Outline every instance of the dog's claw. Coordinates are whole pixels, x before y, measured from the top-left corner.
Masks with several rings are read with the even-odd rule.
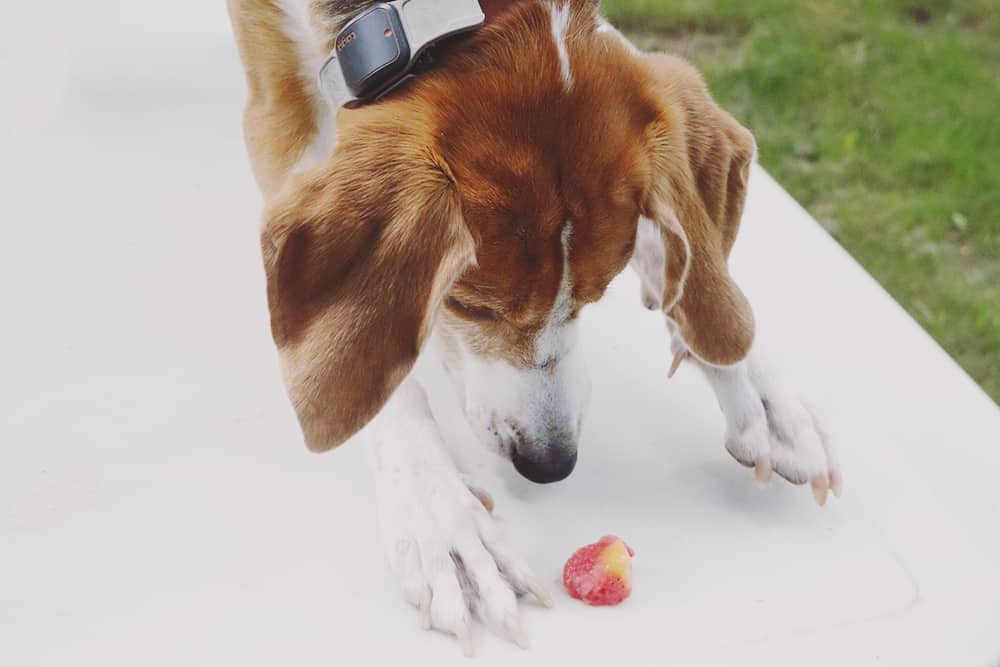
[[[472,657],[474,653],[473,643],[471,637],[471,631],[468,623],[463,623],[455,629],[455,634],[462,652],[465,657]]]
[[[828,492],[830,485],[828,477],[824,474],[816,478],[812,481],[812,488],[815,499],[819,506],[824,506],[828,497]]]
[[[508,614],[505,619],[504,623],[505,629],[510,639],[521,649],[528,649],[530,645],[526,637],[516,616],[512,614]]]
[[[475,486],[467,485],[470,491],[480,502],[487,511],[492,514],[494,507],[494,501],[491,495],[486,491]]]
[[[835,470],[830,472],[830,489],[835,497],[839,499],[842,495],[843,485],[843,479],[839,472]]]
[[[669,380],[674,376],[683,361],[687,358],[688,354],[686,350],[680,350],[675,355],[667,376]]]
[[[532,580],[526,582],[528,589],[540,604],[546,608],[554,608],[554,602],[552,597],[548,592],[548,591]]]
[[[773,469],[769,460],[764,457],[756,462],[754,469],[754,484],[760,488],[766,488],[773,474]]]
[[[419,608],[420,621],[422,629],[429,631],[432,629],[432,618],[431,611],[432,593],[430,587],[425,586],[420,599]]]

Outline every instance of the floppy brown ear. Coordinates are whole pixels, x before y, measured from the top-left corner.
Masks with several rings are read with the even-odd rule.
[[[448,167],[420,140],[397,127],[354,130],[324,164],[290,182],[266,212],[262,241],[272,333],[280,354],[288,392],[300,422],[308,448],[323,452],[342,443],[371,420],[412,368],[447,289],[475,257],[473,240],[464,224]]]
[[[644,56],[655,80],[654,92],[664,112],[652,127],[653,181],[643,213],[657,224],[666,246],[665,279],[663,310],[678,326],[682,337],[695,356],[713,365],[729,365],[741,361],[749,352],[754,336],[754,320],[748,301],[729,275],[727,261],[738,231],[744,205],[749,168],[756,148],[751,134],[713,101],[698,73],[681,59],[659,54]]]

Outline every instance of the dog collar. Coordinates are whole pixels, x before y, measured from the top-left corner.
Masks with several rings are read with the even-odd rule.
[[[352,102],[372,100],[387,92],[407,77],[422,60],[426,60],[429,48],[447,37],[473,30],[484,24],[485,16],[478,0],[395,0],[370,7],[344,25],[334,41],[334,47],[319,71],[319,87],[328,102],[335,110]]]

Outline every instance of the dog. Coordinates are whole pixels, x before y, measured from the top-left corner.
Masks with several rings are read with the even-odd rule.
[[[578,338],[577,316],[629,263],[640,276],[643,306],[664,313],[675,361],[700,367],[715,393],[727,424],[725,448],[763,484],[775,473],[793,483],[810,485],[819,505],[841,492],[842,478],[834,451],[812,412],[768,370],[754,347],[755,322],[748,301],[728,273],[727,258],[737,236],[755,144],[751,133],[715,104],[698,72],[676,56],[641,53],[601,16],[595,0],[493,0],[485,7],[486,25],[443,46],[430,67],[369,104],[334,110],[322,97],[316,76],[344,23],[376,3],[365,0],[229,0],[229,10],[250,93],[243,122],[249,159],[265,200],[261,241],[272,330],[289,396],[310,450],[327,451],[360,432],[369,450],[388,560],[407,600],[419,609],[424,626],[454,634],[469,653],[472,617],[522,646],[526,643],[518,618],[517,595],[532,594],[545,605],[552,601],[524,561],[508,548],[486,509],[488,496],[465,478],[448,453],[420,382],[410,371],[427,344],[436,346],[477,438],[529,480],[543,484],[565,479],[574,468],[590,388]]]

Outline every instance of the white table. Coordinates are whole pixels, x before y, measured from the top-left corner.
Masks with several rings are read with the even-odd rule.
[[[12,103],[0,109],[6,149],[0,157],[3,221],[0,358],[0,665],[186,665],[467,664],[450,638],[418,631],[416,614],[400,600],[381,558],[369,478],[358,446],[319,457],[306,452],[282,389],[268,332],[256,233],[259,202],[243,153],[238,120],[244,92],[221,3],[118,4],[106,0],[79,7],[54,26],[56,47],[39,47],[33,33],[12,29],[0,67]],[[733,269],[755,306],[763,342],[807,396],[822,407],[838,440],[846,477],[845,499],[819,510],[807,490],[776,482],[761,492],[722,449],[723,422],[706,384],[688,367],[667,383],[667,340],[660,320],[639,307],[637,280],[627,272],[583,318],[595,389],[577,470],[566,483],[532,487],[502,465],[483,464],[509,535],[558,598],[554,611],[524,604],[523,622],[534,647],[525,653],[479,629],[476,664],[784,665],[1000,665],[1000,411],[856,264],[764,173],[757,170]],[[619,608],[593,610],[567,598],[556,581],[571,550],[607,532],[623,535],[636,550],[634,596]]]

